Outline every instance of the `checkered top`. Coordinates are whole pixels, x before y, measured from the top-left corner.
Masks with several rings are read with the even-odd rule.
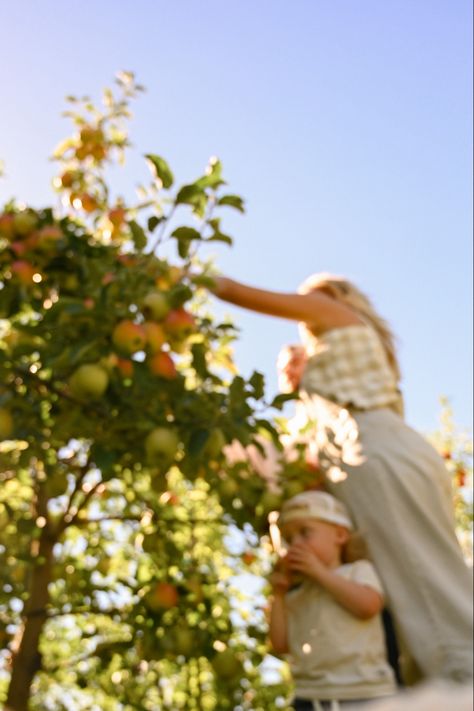
[[[400,411],[401,405],[401,397],[395,376],[389,365],[383,345],[376,331],[371,326],[358,324],[331,330],[317,337],[305,329],[303,337],[309,358],[301,382],[301,389],[309,395],[315,394],[344,407],[354,407],[358,409],[369,409],[388,406]]]

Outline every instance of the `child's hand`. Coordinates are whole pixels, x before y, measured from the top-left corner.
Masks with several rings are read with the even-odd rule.
[[[296,543],[290,547],[287,557],[288,565],[290,570],[304,575],[317,581],[318,581],[320,573],[326,571],[327,567],[308,547],[301,543]]]
[[[282,559],[280,559],[275,566],[274,570],[270,575],[268,579],[273,590],[273,593],[277,595],[283,595],[291,588],[291,579],[285,562],[284,564]]]

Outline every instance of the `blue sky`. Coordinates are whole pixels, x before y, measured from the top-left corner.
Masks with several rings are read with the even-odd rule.
[[[97,98],[119,69],[132,69],[148,91],[136,102],[131,130],[135,149],[116,187],[125,194],[148,175],[140,154],[154,151],[168,159],[180,183],[198,177],[211,154],[220,156],[231,190],[246,197],[247,215],[226,215],[223,227],[235,237],[234,249],[216,248],[217,262],[223,272],[253,284],[291,292],[312,271],[344,273],[368,293],[398,334],[408,421],[423,431],[436,428],[441,394],[451,398],[456,420],[463,426],[472,426],[472,14],[469,0],[294,0],[241,0],[233,4],[212,0],[64,2],[18,0],[0,5],[0,87],[0,156],[5,162],[7,177],[0,182],[0,203],[13,196],[38,206],[51,202],[50,179],[55,169],[48,159],[53,147],[70,129],[61,115],[65,95],[88,93]],[[297,325],[216,304],[216,311],[231,314],[242,330],[236,350],[237,362],[246,376],[255,368],[266,374],[270,394],[276,390],[275,358],[281,343],[297,341]]]

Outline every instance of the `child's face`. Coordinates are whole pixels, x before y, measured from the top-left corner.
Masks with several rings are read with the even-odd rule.
[[[282,535],[290,550],[294,546],[304,546],[310,551],[322,562],[329,567],[335,567],[341,564],[342,547],[347,542],[349,535],[347,530],[341,526],[327,522],[309,518],[302,518],[289,522],[282,527]]]

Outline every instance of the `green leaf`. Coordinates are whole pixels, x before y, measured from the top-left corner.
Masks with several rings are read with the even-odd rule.
[[[243,199],[239,196],[230,194],[222,197],[217,201],[217,205],[225,206],[226,205],[235,208],[241,212],[245,212],[244,203]]]
[[[197,374],[203,379],[207,377],[208,373],[206,358],[206,349],[203,343],[192,344],[191,350],[193,359],[192,364]]]
[[[244,379],[240,376],[235,376],[229,388],[229,393],[232,405],[239,406],[243,404],[246,400],[245,383]]]
[[[189,227],[184,226],[176,229],[170,236],[177,238],[178,240],[183,239],[191,241],[192,240],[198,240],[202,239],[200,233],[196,229]]]
[[[188,227],[180,227],[175,230],[171,235],[171,237],[175,237],[178,242],[178,253],[181,258],[186,259],[189,253],[190,248],[192,240],[202,240],[200,233],[196,230],[192,228]]]
[[[117,453],[100,445],[96,444],[92,447],[91,457],[98,469],[100,469],[103,475],[106,476],[112,469],[117,460]]]
[[[254,393],[253,391],[253,396],[255,399],[259,399],[263,397],[264,393],[264,378],[263,374],[255,370],[254,372],[249,380],[249,384],[253,387]]]
[[[274,398],[270,404],[270,407],[281,410],[286,402],[293,400],[298,399],[298,392],[293,392],[291,393],[282,393],[274,397]]]
[[[194,183],[193,184],[185,185],[179,190],[176,199],[176,204],[188,204],[195,205],[201,202],[203,198],[207,202],[207,197],[204,192],[203,188]]]
[[[174,309],[178,308],[191,299],[193,295],[191,288],[185,284],[179,283],[172,287],[167,296],[169,302]]]
[[[255,422],[256,426],[267,431],[271,434],[273,440],[277,443],[279,443],[279,433],[277,429],[267,420],[263,419],[257,419]]]
[[[165,219],[164,217],[152,216],[148,219],[147,227],[148,225],[148,231],[153,232],[160,223],[161,222]]]
[[[129,224],[132,234],[132,238],[134,243],[137,250],[141,250],[145,248],[147,244],[147,237],[145,232],[143,229],[136,221],[132,220]]]
[[[146,154],[145,157],[149,160],[153,167],[156,176],[162,183],[163,187],[167,189],[173,184],[174,180],[174,176],[169,167],[167,162],[161,157],[157,155],[153,154]]]
[[[233,240],[230,236],[219,231],[215,231],[212,236],[207,238],[205,241],[209,242],[212,241],[216,241],[223,242],[229,245],[233,245]]]
[[[202,275],[199,275],[192,277],[192,282],[197,286],[201,286],[207,289],[211,289],[214,288],[216,283],[214,278],[212,276]]]
[[[210,164],[205,175],[198,179],[196,182],[197,185],[203,188],[209,188],[214,189],[226,183],[222,178],[222,163],[217,160]]]
[[[184,185],[176,196],[175,204],[188,204],[192,206],[194,214],[195,214],[199,217],[203,217],[205,213],[208,200],[208,197],[203,189],[196,184]]]
[[[188,454],[192,457],[196,456],[202,452],[209,438],[210,432],[209,430],[200,429],[192,433],[189,441],[188,450]]]

